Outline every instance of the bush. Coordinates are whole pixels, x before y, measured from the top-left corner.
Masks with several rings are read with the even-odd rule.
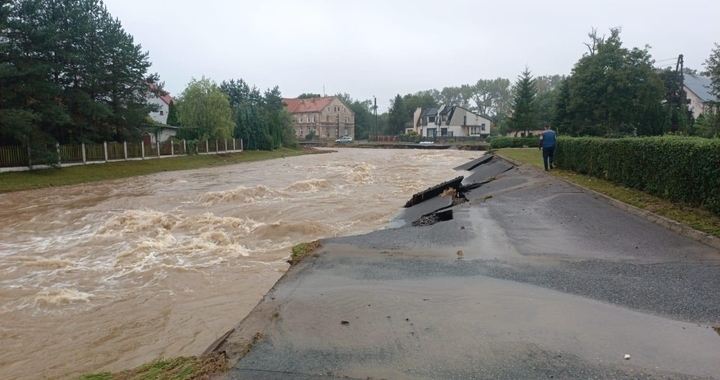
[[[672,136],[658,137],[630,138],[615,139],[559,137],[554,160],[559,167],[610,181],[676,202],[703,207],[716,214],[720,214],[720,139],[708,139]]]
[[[490,141],[490,149],[516,148],[521,148],[525,146],[530,147],[537,147],[539,139],[538,137],[517,138],[505,137],[500,137],[494,138]]]

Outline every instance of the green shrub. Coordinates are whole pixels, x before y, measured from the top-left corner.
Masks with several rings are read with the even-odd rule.
[[[676,202],[705,208],[713,213],[720,214],[720,139],[709,139],[669,136],[659,137],[610,139],[594,138],[578,138],[562,137],[558,138],[555,156],[555,162],[559,167],[610,181]]]
[[[536,137],[519,138],[503,137],[499,137],[497,138],[493,138],[490,142],[490,148],[493,149],[513,148],[534,147],[538,147],[538,138]]]

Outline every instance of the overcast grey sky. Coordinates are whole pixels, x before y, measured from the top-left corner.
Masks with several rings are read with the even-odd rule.
[[[507,0],[482,1],[460,0],[431,1],[367,0],[360,1],[324,0],[267,0],[263,1],[227,0],[105,0],[110,11],[150,54],[154,72],[158,72],[173,96],[179,95],[191,78],[205,75],[219,83],[230,78],[240,78],[263,89],[279,85],[284,96],[293,97],[305,92],[333,94],[344,91],[359,99],[377,97],[382,110],[396,94],[473,83],[482,78],[506,77],[514,80],[527,64],[535,75],[567,74],[586,49],[583,45],[592,26],[606,34],[610,27],[623,27],[621,36],[626,47],[650,45],[652,56],[664,66],[674,64],[670,59],[684,53],[687,67],[701,69],[715,42],[720,43],[720,0],[667,1],[663,0]]]

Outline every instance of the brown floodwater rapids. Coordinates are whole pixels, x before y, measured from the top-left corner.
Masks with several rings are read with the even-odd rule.
[[[286,262],[293,244],[328,237],[360,234],[387,227],[412,194],[459,175],[451,169],[483,153],[452,150],[378,150],[342,149],[336,153],[304,156],[188,171],[166,172],[147,176],[64,187],[0,194],[0,379],[66,378],[89,372],[126,370],[161,357],[199,355],[217,338],[243,319],[289,267]]]

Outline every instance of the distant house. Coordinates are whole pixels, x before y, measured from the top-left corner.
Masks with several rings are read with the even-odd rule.
[[[490,134],[491,120],[489,116],[480,115],[464,108],[459,106],[441,106],[438,108],[418,108],[414,114],[412,128],[406,128],[406,133],[413,131],[419,135],[426,137],[474,137],[485,138]]]
[[[178,131],[181,128],[173,126],[163,125],[164,126],[151,127],[147,127],[145,133],[142,137],[144,142],[149,143],[164,142],[171,138],[176,136]]]
[[[687,95],[689,101],[688,108],[696,119],[705,111],[706,104],[711,101],[717,101],[718,99],[710,93],[711,79],[708,77],[696,76],[688,74],[684,74],[684,89]]]
[[[168,94],[168,95],[158,97],[151,93],[147,99],[149,104],[158,105],[158,111],[149,112],[149,116],[155,121],[163,124],[167,124],[167,120],[169,111],[169,104],[173,101],[172,97]],[[154,89],[155,84],[149,84],[150,87]]]
[[[349,108],[336,96],[330,97],[324,97],[304,99],[295,98],[291,99],[283,99],[287,110],[293,117],[293,125],[297,139],[304,140],[310,133],[320,139],[336,139],[343,136],[349,136],[354,138],[355,124],[355,113]]]

